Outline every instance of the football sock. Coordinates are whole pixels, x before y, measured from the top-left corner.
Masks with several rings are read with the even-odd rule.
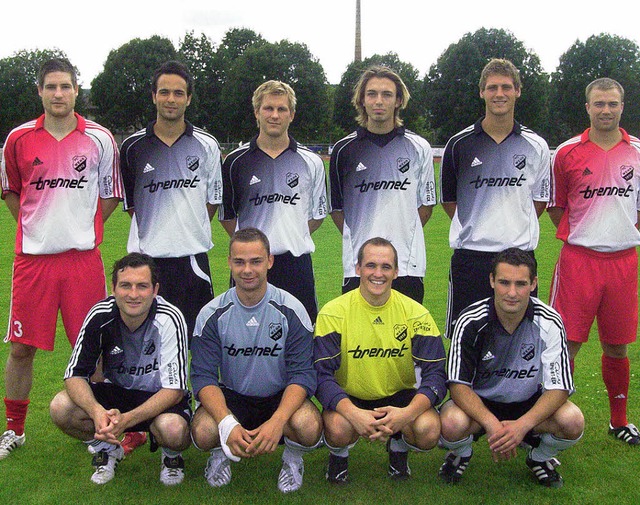
[[[456,441],[451,442],[447,440],[440,436],[440,441],[441,445],[452,452],[457,456],[462,457],[470,457],[473,451],[472,449],[473,437],[474,436],[470,435],[463,439]]]
[[[25,424],[28,406],[30,402],[29,400],[12,400],[5,397],[4,400],[6,412],[7,430],[13,430],[18,437],[24,433]]]
[[[560,452],[576,444],[582,437],[582,435],[574,440],[558,438],[548,433],[543,433],[540,438],[540,443],[538,447],[532,449],[530,453],[531,459],[539,462],[548,460],[556,456]]]
[[[602,355],[602,374],[609,398],[611,422],[612,427],[621,427],[627,425],[627,401],[630,379],[630,367],[628,357],[622,358],[615,358]]]
[[[105,451],[110,452],[116,449],[118,445],[94,439],[84,442],[88,447],[89,453],[95,454],[101,451]]]
[[[165,456],[171,459],[175,458],[181,454],[181,451],[177,451],[162,447],[162,452],[163,456]]]
[[[410,447],[402,437],[398,438],[390,438],[389,449],[390,451],[399,452],[408,452]]]

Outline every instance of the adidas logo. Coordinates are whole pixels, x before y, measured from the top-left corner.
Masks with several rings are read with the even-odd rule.
[[[365,170],[368,168],[365,165],[360,162],[359,163],[356,168],[356,172],[359,171]]]
[[[492,351],[488,351],[484,356],[482,359],[482,361],[488,361],[493,359],[496,357],[490,352]]]
[[[43,164],[43,162],[37,157],[33,160],[32,166],[38,166]]]
[[[375,318],[372,324],[377,325],[384,325],[384,323],[381,318],[380,316],[379,316]]]
[[[614,397],[616,399],[625,399],[626,397],[627,396],[622,393]]]
[[[111,355],[116,355],[124,352],[123,351],[123,350],[117,346],[116,346],[108,353]]]
[[[471,164],[471,167],[476,167],[482,165],[482,162],[476,157],[474,157],[474,159]]]
[[[588,167],[586,168],[585,169],[582,174],[584,176],[592,175],[592,173],[589,169]]]
[[[252,185],[256,184],[261,182],[261,180],[254,175],[253,175],[251,179],[249,184]]]
[[[251,318],[246,324],[247,327],[255,327],[259,326],[259,324],[255,318],[255,317],[252,316]]]
[[[144,166],[143,173],[147,173],[155,170],[153,166],[152,166],[148,163]]]

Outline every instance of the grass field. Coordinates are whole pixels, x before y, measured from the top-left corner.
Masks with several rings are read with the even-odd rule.
[[[191,447],[186,453],[186,482],[175,488],[166,488],[158,482],[159,456],[141,448],[121,463],[115,479],[101,488],[90,482],[90,457],[83,444],[66,437],[54,427],[48,416],[48,402],[63,387],[62,374],[71,350],[59,326],[55,352],[37,354],[25,446],[0,463],[0,504],[153,503],[197,504],[202,503],[284,503],[371,504],[384,503],[479,504],[488,503],[523,504],[598,504],[635,505],[640,503],[640,489],[637,472],[640,468],[640,451],[624,446],[607,435],[608,411],[606,393],[600,375],[600,352],[595,334],[576,360],[576,383],[578,390],[572,399],[584,411],[587,423],[583,440],[575,447],[560,456],[565,486],[559,490],[544,489],[536,484],[524,464],[524,452],[516,460],[495,464],[491,461],[485,438],[475,445],[475,455],[460,485],[452,487],[440,482],[436,473],[446,453],[438,448],[426,454],[410,455],[413,477],[408,483],[393,483],[386,476],[386,455],[384,446],[361,441],[351,453],[350,462],[351,485],[344,487],[330,487],[323,478],[328,451],[322,449],[306,456],[305,484],[294,496],[281,496],[276,487],[281,450],[275,454],[233,465],[233,482],[224,489],[210,489],[202,475],[207,456]],[[425,284],[425,303],[442,329],[444,324],[449,257],[448,234],[449,221],[441,208],[436,208],[425,230],[428,262]],[[314,236],[317,249],[313,257],[320,305],[340,294],[341,269],[339,233],[328,218]],[[6,206],[0,205],[0,229],[4,238],[0,243],[0,327],[6,328],[8,313],[15,226]],[[540,246],[537,252],[541,298],[547,301],[551,273],[560,245],[554,237],[552,226],[547,216],[543,216]],[[102,252],[108,272],[114,260],[125,254],[129,217],[118,210],[107,224]],[[218,223],[213,223],[215,246],[210,255],[216,295],[225,289],[229,276],[226,264],[227,237]],[[630,347],[632,373],[630,415],[631,421],[640,422],[638,367],[640,362],[638,346]],[[4,369],[9,347],[4,345],[0,347],[0,368]]]

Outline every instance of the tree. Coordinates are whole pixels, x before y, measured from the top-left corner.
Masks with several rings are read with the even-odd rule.
[[[283,40],[276,43],[264,43],[247,47],[242,54],[235,59],[228,70],[221,97],[220,115],[226,119],[224,124],[227,138],[234,141],[247,140],[256,134],[256,123],[251,101],[252,94],[258,86],[267,80],[273,79],[285,82],[293,87],[297,98],[296,117],[291,126],[291,133],[301,140],[324,140],[329,125],[327,89],[327,81],[323,68],[315,57],[311,54],[306,45]]]
[[[159,36],[153,36],[148,39],[134,39],[109,53],[102,72],[92,80],[92,102],[96,108],[96,118],[103,125],[115,131],[126,131],[132,129],[140,129],[156,116],[155,109],[151,99],[151,79],[156,68],[166,61],[177,58],[176,50],[170,40]]]
[[[37,91],[37,78],[40,65],[45,61],[55,57],[66,58],[65,53],[58,49],[46,49],[29,51],[25,50],[17,51],[11,56],[0,60],[0,85],[3,91],[0,95],[0,143],[4,142],[5,138],[12,129],[27,121],[40,116],[43,112],[42,102]],[[76,105],[76,110],[82,113],[83,107],[82,95],[79,95]]]
[[[420,134],[423,134],[424,124],[424,102],[422,94],[422,86],[419,80],[419,72],[412,64],[401,61],[395,53],[390,52],[384,55],[377,54],[367,58],[360,62],[352,62],[348,66],[335,90],[335,101],[333,119],[334,125],[342,129],[343,134],[354,130],[357,125],[355,118],[356,112],[351,102],[354,88],[362,73],[368,68],[374,65],[380,65],[388,67],[400,76],[411,94],[411,98],[406,109],[400,113],[406,127]]]
[[[193,124],[211,131],[214,126],[217,112],[219,106],[219,97],[222,85],[221,78],[221,72],[217,64],[217,58],[214,44],[206,35],[202,34],[197,39],[192,31],[187,33],[180,43],[179,50],[180,59],[186,63],[194,79],[194,90],[192,100],[187,112],[187,117]]]
[[[482,28],[473,33],[467,33],[456,43],[450,45],[432,66],[424,81],[425,98],[431,125],[436,131],[436,142],[441,145],[460,130],[476,121],[484,113],[484,106],[479,94],[478,84],[482,68],[492,58],[504,58],[513,62],[520,72],[523,92],[516,105],[516,119],[544,136],[548,133],[548,77],[542,70],[539,57],[524,47],[523,43],[506,30]]]
[[[555,106],[551,112],[554,128],[552,134],[552,145],[556,145],[570,137],[580,133],[589,126],[589,121],[585,108],[585,88],[592,81],[601,77],[609,77],[618,80],[625,90],[625,104],[621,125],[631,133],[636,135],[640,133],[640,49],[635,42],[615,35],[602,34],[590,36],[584,44],[578,40],[561,56],[558,68],[552,75],[551,92]]]

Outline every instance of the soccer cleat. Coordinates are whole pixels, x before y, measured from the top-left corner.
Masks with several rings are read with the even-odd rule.
[[[115,475],[115,471],[118,464],[124,457],[124,451],[121,446],[117,446],[116,448],[110,451],[102,450],[94,454],[92,464],[95,468],[95,470],[91,478],[92,483],[103,485],[112,480]]]
[[[632,446],[640,445],[640,433],[634,424],[629,423],[625,426],[614,428],[610,423],[609,428],[609,434],[622,441]],[[2,457],[0,454],[0,459]]]
[[[172,458],[162,454],[161,465],[160,480],[164,485],[171,486],[180,484],[184,479],[184,461],[181,455],[178,455]]]
[[[409,479],[411,472],[408,462],[408,452],[401,452],[388,450],[389,458],[388,474],[391,479],[399,481]]]
[[[24,445],[26,437],[24,433],[21,435],[16,435],[13,430],[6,430],[0,437],[0,460],[4,459],[15,449]]]
[[[325,477],[330,483],[339,484],[345,484],[349,482],[348,477],[348,457],[340,457],[330,453],[329,456],[329,461]]]
[[[286,493],[297,491],[301,486],[303,482],[304,464],[302,457],[291,459],[284,461],[278,478],[278,488],[281,492]]]
[[[530,454],[526,457],[526,464],[533,473],[537,479],[538,483],[546,487],[559,488],[563,486],[563,480],[560,474],[554,469],[561,464],[555,457],[545,461],[536,461],[532,460]]]
[[[438,473],[439,477],[445,482],[451,484],[455,484],[459,482],[471,459],[471,456],[465,457],[457,456],[451,451],[446,454],[445,460],[441,466]]]
[[[208,459],[205,469],[205,477],[208,483],[213,487],[221,487],[230,483],[231,479],[231,469],[229,460],[221,449],[215,449],[211,451],[211,455]]]
[[[147,436],[146,432],[126,432],[121,442],[121,445],[124,450],[124,454],[128,455],[136,448],[140,446],[145,444],[147,440]]]

